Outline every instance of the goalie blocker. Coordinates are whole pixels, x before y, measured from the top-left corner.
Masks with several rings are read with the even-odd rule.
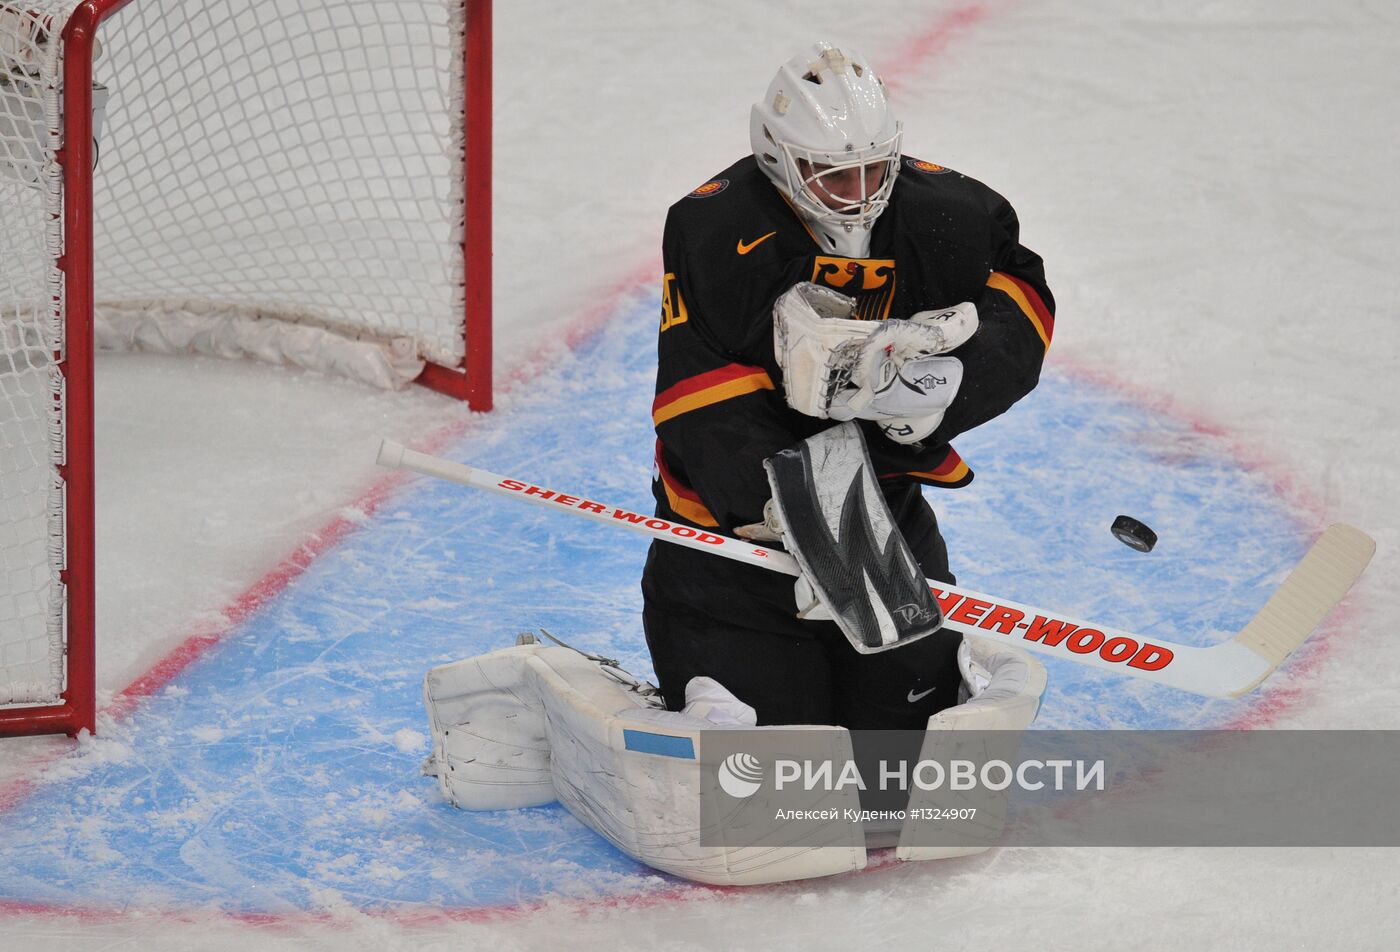
[[[878,485],[860,428],[851,422],[820,433],[764,461],[783,541],[803,571],[802,579],[859,653],[870,653],[897,647],[937,632],[943,620],[919,566],[896,525]]]

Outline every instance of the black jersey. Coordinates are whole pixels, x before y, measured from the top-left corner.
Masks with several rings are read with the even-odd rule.
[[[769,490],[762,460],[835,423],[803,415],[786,406],[773,346],[772,311],[777,297],[800,281],[814,281],[855,297],[861,319],[884,320],[973,300],[981,325],[972,339],[952,352],[965,365],[961,387],[938,429],[919,444],[896,445],[873,424],[862,422],[871,456],[894,515],[917,557],[920,533],[933,522],[918,485],[961,486],[972,474],[949,443],[955,436],[1001,414],[1036,385],[1053,329],[1053,305],[1040,257],[1020,244],[1018,219],[1007,201],[982,183],[939,166],[905,156],[887,208],[873,226],[868,257],[856,259],[825,254],[806,225],[749,155],[670,207],[662,246],[665,272],[653,419],[658,437],[653,487],[659,516],[731,534],[738,525],[760,521]],[[716,591],[735,596],[735,609],[747,613],[756,606],[740,592],[748,591],[791,620],[791,598],[781,577],[673,547],[671,552],[652,552],[643,586],[649,598],[676,599],[697,607],[714,605]]]

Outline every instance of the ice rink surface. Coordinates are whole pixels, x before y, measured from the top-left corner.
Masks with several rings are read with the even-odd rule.
[[[417,683],[427,666],[508,643],[516,631],[542,625],[648,672],[637,617],[641,544],[556,517],[385,474],[372,464],[380,436],[641,509],[648,499],[650,382],[661,222],[668,204],[747,151],[747,110],[780,61],[813,36],[849,38],[873,58],[893,85],[909,153],[975,176],[1008,195],[1021,215],[1024,242],[1044,255],[1060,312],[1043,386],[1004,418],[957,442],[979,477],[969,489],[933,495],[963,584],[1188,642],[1210,643],[1247,618],[1326,523],[1351,521],[1378,539],[1378,557],[1350,600],[1259,694],[1225,704],[1055,667],[1040,724],[1058,727],[1400,728],[1396,579],[1400,282],[1388,258],[1400,251],[1400,138],[1392,116],[1400,82],[1400,13],[1390,3],[1176,2],[1024,0],[986,3],[500,4],[496,12],[497,413],[477,417],[430,393],[374,394],[349,383],[247,364],[120,356],[99,363],[99,683],[104,715],[97,740],[29,739],[0,747],[0,949],[583,948],[1393,948],[1399,860],[1388,850],[1001,850],[967,860],[891,866],[840,879],[742,891],[700,890],[647,874],[554,808],[482,819],[450,810],[415,770],[427,747]],[[1113,543],[1105,528],[1119,510],[1154,524],[1163,542],[1146,558]]]

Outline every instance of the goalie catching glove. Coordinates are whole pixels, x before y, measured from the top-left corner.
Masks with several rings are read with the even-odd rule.
[[[979,327],[976,306],[968,301],[943,310],[918,312],[907,320],[889,320],[877,323],[853,319],[855,299],[819,285],[804,281],[781,295],[774,307],[774,343],[776,359],[783,371],[785,402],[799,412],[822,419],[875,421],[889,439],[901,443],[915,443],[933,432],[956,395],[962,379],[963,365],[956,357],[942,356],[969,340]]]

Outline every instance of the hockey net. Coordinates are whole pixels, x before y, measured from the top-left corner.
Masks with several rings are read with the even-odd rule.
[[[91,350],[136,349],[255,358],[349,376],[375,386],[400,388],[413,380],[490,407],[490,15],[489,0],[250,0],[237,4],[179,0],[0,0],[0,734],[91,727],[91,629]]]

